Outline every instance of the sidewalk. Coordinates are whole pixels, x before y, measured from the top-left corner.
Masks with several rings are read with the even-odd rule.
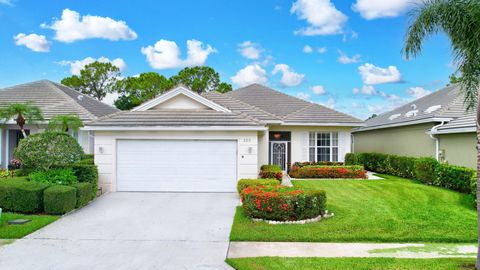
[[[477,248],[475,244],[441,244],[401,243],[319,243],[297,242],[230,242],[227,258],[260,257],[363,257],[383,257],[406,258],[444,258],[467,257],[476,257]]]

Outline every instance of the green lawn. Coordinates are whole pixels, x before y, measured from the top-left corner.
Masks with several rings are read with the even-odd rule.
[[[60,216],[40,215],[28,215],[9,213],[3,213],[1,217],[0,224],[0,239],[16,239],[21,238],[49,224],[55,221],[60,218]],[[31,219],[32,221],[26,224],[22,225],[8,225],[7,221],[14,219],[25,219]]]
[[[472,243],[477,241],[477,216],[473,204],[473,199],[468,195],[440,188],[429,186],[409,180],[390,176],[384,176],[387,180],[325,180],[293,181],[296,187],[304,188],[323,189],[327,191],[327,209],[336,215],[332,218],[315,223],[300,225],[270,225],[263,222],[253,222],[244,215],[242,207],[238,207],[230,236],[231,241],[292,241],[315,242],[459,242]]]
[[[474,259],[406,259],[384,258],[289,258],[267,257],[259,257],[255,258],[227,259],[226,261],[234,268],[238,270],[281,270],[285,269],[306,270],[335,270],[339,269],[346,270],[416,270],[420,269],[425,270],[464,270],[475,269],[474,264]]]

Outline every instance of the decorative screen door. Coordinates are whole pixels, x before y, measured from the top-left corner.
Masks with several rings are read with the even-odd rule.
[[[271,142],[271,160],[272,164],[280,166],[280,168],[284,171],[286,171],[287,167],[287,142]]]

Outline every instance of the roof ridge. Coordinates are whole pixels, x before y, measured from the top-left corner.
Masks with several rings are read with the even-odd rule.
[[[63,84],[47,80],[44,81],[46,81],[52,84],[53,84],[58,87],[63,87],[68,88],[68,89],[77,93],[82,96],[95,102],[103,105],[111,107],[118,110],[119,109],[115,107],[102,102],[86,94],[82,93],[81,92]],[[64,91],[60,89],[60,91],[64,92]],[[74,101],[77,103],[79,102]]]
[[[254,105],[250,104],[238,99],[233,97],[229,95],[221,94],[223,93],[218,93],[218,94],[223,96],[226,98],[239,103],[241,104],[245,104],[245,105],[249,106],[254,109],[261,112],[279,119],[279,120],[282,119],[281,117],[272,113],[266,111]]]
[[[48,80],[43,80],[41,81],[46,82],[49,87],[55,91],[59,93],[67,99],[67,102],[74,103],[74,105],[93,119],[94,119],[98,118],[74,100],[67,94],[62,90],[58,88],[58,86],[54,83]],[[65,86],[65,87],[69,88],[70,87]]]
[[[454,99],[453,99],[444,107],[440,108],[437,113],[434,114],[435,116],[440,115],[451,108],[452,105],[457,102],[458,98],[459,100],[463,94],[460,88],[459,90]],[[466,102],[461,102],[464,103]],[[462,98],[464,98],[463,96]]]

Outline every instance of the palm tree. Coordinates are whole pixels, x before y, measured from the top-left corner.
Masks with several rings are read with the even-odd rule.
[[[48,126],[50,130],[57,130],[63,132],[67,132],[71,130],[74,131],[78,131],[79,128],[84,126],[82,121],[78,116],[74,115],[56,115],[49,121]]]
[[[476,109],[477,121],[477,210],[480,213],[480,173],[480,108],[479,104],[480,98],[479,92],[480,86],[480,1],[476,0],[424,0],[424,2],[415,8],[410,14],[412,20],[407,33],[403,51],[407,59],[418,56],[422,50],[422,43],[429,36],[442,32],[446,34],[450,40],[454,58],[454,62],[458,65],[458,70],[462,76],[459,81],[464,97],[464,101],[468,110],[472,110]],[[480,270],[480,258],[477,254],[476,268]],[[480,236],[480,215],[479,215],[479,226],[478,230]],[[479,247],[478,254],[480,254],[480,244]]]
[[[24,138],[28,137],[27,136],[24,127],[26,123],[31,124],[37,121],[42,121],[43,119],[42,112],[40,108],[34,105],[30,102],[24,103],[13,103],[0,109],[0,119],[3,119],[5,124],[6,123],[13,118],[18,126],[19,126]]]

